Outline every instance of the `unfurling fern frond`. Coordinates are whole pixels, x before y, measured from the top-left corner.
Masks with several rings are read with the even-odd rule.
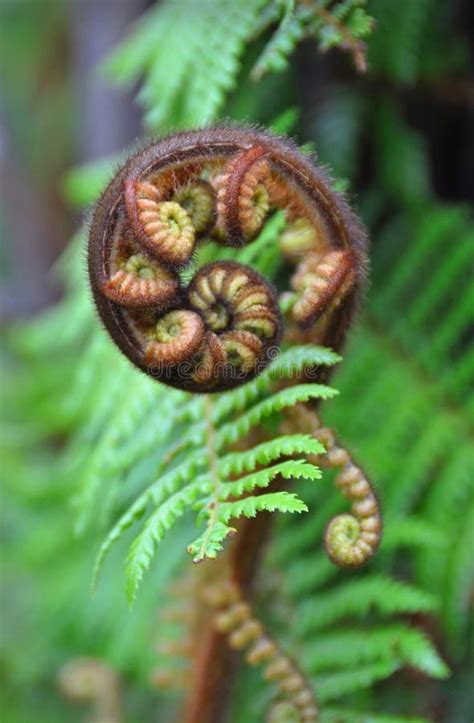
[[[274,465],[231,482],[229,478],[283,456],[321,453],[322,447],[316,440],[299,435],[281,437],[240,453],[233,452],[220,458],[214,468],[218,477],[217,482],[208,471],[196,476],[196,472],[209,464],[209,457],[215,454],[215,450],[201,448],[158,480],[137,499],[114,527],[103,544],[97,561],[96,574],[112,544],[135,522],[142,518],[151,503],[156,508],[145,524],[144,529],[132,546],[129,558],[128,573],[134,593],[144,570],[148,568],[157,546],[165,534],[186,511],[196,509],[201,511],[200,517],[208,518],[208,527],[201,537],[189,546],[190,553],[198,560],[208,556],[215,556],[216,545],[226,538],[232,531],[227,525],[230,520],[242,516],[254,516],[259,510],[302,511],[308,509],[301,501],[284,491],[245,498],[241,501],[227,501],[229,497],[238,498],[259,488],[265,487],[277,476],[288,480],[302,477],[316,479],[320,476],[318,469],[302,460],[294,460]]]

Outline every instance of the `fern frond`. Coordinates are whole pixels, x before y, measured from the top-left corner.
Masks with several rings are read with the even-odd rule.
[[[333,47],[339,47],[352,53],[357,68],[362,71],[366,69],[365,62],[365,50],[358,40],[369,35],[373,27],[373,20],[362,7],[359,0],[342,0],[330,8],[325,0],[315,0],[311,2],[288,0],[279,3],[275,1],[271,7],[272,11],[261,15],[268,25],[279,16],[281,20],[274,34],[263,50],[252,70],[251,77],[255,80],[260,80],[267,72],[280,72],[286,69],[291,55],[301,40],[306,37],[313,37],[318,43],[321,50],[326,51]]]
[[[132,544],[127,558],[126,575],[127,580],[126,585],[127,598],[130,605],[134,602],[139,585],[148,569],[155,554],[156,548],[163,539],[166,533],[175,523],[192,505],[203,491],[210,491],[212,482],[208,479],[199,479],[169,497],[148,519],[142,531],[135,539]]]
[[[307,507],[295,494],[282,491],[283,492],[268,493],[253,497],[248,497],[239,501],[223,503],[220,508],[220,515],[222,520],[226,521],[243,516],[248,518],[255,517],[257,512],[266,511],[272,512],[277,510],[281,512],[299,513],[308,511]]]
[[[373,574],[365,578],[352,580],[342,584],[326,592],[313,600],[307,600],[300,606],[299,615],[296,626],[301,636],[321,629],[347,617],[363,617],[371,610],[375,610],[382,615],[436,610],[437,602],[434,596],[405,583],[386,576]]]
[[[193,557],[193,562],[197,563],[206,558],[213,559],[217,557],[217,554],[223,550],[222,542],[228,537],[236,533],[236,529],[226,524],[220,520],[215,520],[212,525],[208,525],[202,534],[188,546],[187,550]]]
[[[294,51],[299,42],[303,39],[307,31],[307,26],[312,17],[311,9],[303,5],[296,7],[295,0],[286,0],[286,2],[281,2],[280,6],[283,11],[283,17],[276,31],[264,49],[251,72],[252,79],[258,82],[267,72],[281,72],[288,67],[289,57]]]
[[[246,451],[229,453],[218,460],[218,472],[224,477],[228,477],[253,470],[259,465],[267,464],[283,456],[303,455],[317,455],[323,453],[324,449],[320,442],[308,435],[295,434],[275,438],[267,442],[262,443]]]
[[[188,457],[174,468],[166,473],[157,481],[143,492],[119,519],[105,539],[100,548],[97,556],[93,574],[94,586],[97,582],[99,573],[105,559],[113,544],[120,539],[125,532],[137,521],[143,517],[149,505],[154,504],[157,508],[168,497],[172,496],[179,488],[195,476],[196,472],[206,463],[205,450],[199,450],[198,452]],[[198,480],[203,480],[202,475]]]
[[[377,662],[393,662],[398,665],[411,666],[431,677],[444,678],[449,674],[448,668],[424,633],[412,627],[401,625],[388,625],[390,626],[351,629],[342,632],[337,630],[320,634],[318,638],[304,646],[304,654],[307,668],[314,674],[326,670],[337,670],[341,668],[357,668],[362,664],[371,664]]]
[[[387,678],[397,671],[399,667],[395,661],[385,661],[366,665],[361,665],[357,669],[340,671],[315,678],[315,686],[318,690],[319,700],[324,703],[329,701],[333,701],[362,689],[370,688],[375,683]]]
[[[134,602],[138,588],[155,554],[157,546],[163,540],[166,533],[185,512],[192,507],[201,495],[211,493],[212,481],[208,478],[198,479],[167,499],[148,519],[142,531],[132,543],[127,560],[126,574],[127,578],[126,591],[129,604]],[[231,519],[243,516],[252,518],[260,511],[302,512],[307,511],[307,507],[296,495],[285,492],[265,494],[233,502],[226,502],[219,506],[219,521],[226,525]],[[213,528],[209,535],[211,553],[216,552],[223,539],[221,535],[225,532],[226,537],[229,533],[224,527],[219,526],[217,532]],[[193,552],[196,541],[191,546]]]
[[[217,5],[213,0],[182,0],[178,3],[168,0],[154,9],[142,20],[128,40],[116,50],[107,65],[108,72],[118,81],[129,83],[145,73],[147,78],[138,97],[147,110],[146,119],[150,128],[157,129],[172,125],[176,128],[186,125],[199,126],[211,120],[222,107],[227,93],[235,84],[244,48],[262,4],[262,0],[225,0]]]

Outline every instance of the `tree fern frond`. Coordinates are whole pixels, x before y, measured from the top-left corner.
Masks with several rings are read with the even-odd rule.
[[[279,3],[281,20],[274,34],[263,50],[252,70],[251,77],[255,80],[259,80],[268,72],[282,72],[288,65],[290,56],[303,38],[311,36],[317,41],[322,51],[338,46],[342,49],[351,51],[358,70],[365,70],[365,52],[358,39],[366,37],[372,30],[373,20],[361,6],[360,0],[342,0],[330,8],[325,0],[316,0],[312,3],[287,0]],[[266,16],[267,23],[275,19],[275,10]],[[279,6],[274,2],[272,9]]]
[[[406,666],[411,666],[432,677],[443,678],[449,674],[448,668],[424,633],[412,627],[401,625],[391,625],[382,627],[372,627],[353,629],[342,631],[337,630],[321,634],[314,640],[305,645],[304,653],[307,669],[316,675],[319,671],[357,668],[360,664],[371,664],[377,662],[394,662]]]
[[[159,509],[162,501],[174,494],[181,486],[186,484],[206,462],[206,450],[203,449],[188,457],[174,468],[167,472],[141,494],[130,507],[119,519],[107,536],[100,548],[96,560],[93,577],[95,586],[103,563],[110,549],[134,523],[143,517],[149,505],[153,504]],[[208,478],[201,475],[196,482],[203,481],[203,489],[206,489],[205,483]]]
[[[361,579],[356,579],[343,583],[312,600],[307,600],[300,606],[299,615],[296,626],[301,636],[321,629],[347,617],[362,617],[367,614],[369,610],[375,610],[382,615],[389,615],[397,613],[428,611],[436,609],[437,605],[436,598],[429,593],[418,589],[403,582],[381,575],[373,574]]]
[[[208,494],[213,487],[210,478],[199,479],[188,485],[167,499],[148,519],[142,531],[132,543],[127,560],[127,583],[126,588],[128,601],[131,605],[135,599],[138,588],[155,554],[157,547],[167,532],[175,523],[198,499],[202,495]],[[257,497],[249,497],[238,501],[221,503],[219,510],[219,521],[225,525],[232,519],[243,516],[252,518],[260,511],[302,512],[307,511],[307,507],[296,495],[285,492],[261,494]],[[212,541],[212,554],[217,551],[216,546],[225,538],[221,536],[225,531],[225,537],[229,533],[219,525],[217,534],[213,528],[208,538]],[[191,547],[192,551],[196,543],[192,543]]]
[[[289,57],[294,51],[299,42],[303,39],[307,31],[307,26],[312,17],[311,9],[303,5],[295,7],[295,0],[287,0],[280,4],[283,14],[282,20],[273,36],[265,47],[252,70],[251,77],[255,80],[260,80],[267,72],[280,72],[288,68]]]
[[[193,557],[193,562],[199,562],[206,558],[213,559],[217,557],[217,554],[223,550],[222,542],[228,537],[236,533],[236,529],[219,520],[215,520],[212,525],[208,526],[201,535],[188,546],[187,550]]]
[[[303,455],[317,455],[324,452],[323,446],[315,439],[309,435],[295,434],[275,438],[267,442],[262,443],[248,450],[229,453],[218,460],[218,468],[219,474],[226,478],[253,470],[259,465],[267,464],[283,456]]]
[[[259,0],[225,0],[218,5],[212,0],[202,0],[198,5],[192,0],[182,0],[178,3],[170,1],[162,3],[147,16],[137,27],[134,33],[114,54],[106,67],[117,80],[128,82],[145,73],[146,79],[139,97],[147,109],[146,119],[150,127],[157,129],[170,124],[178,128],[184,125],[198,126],[211,120],[222,106],[226,94],[234,85],[239,68],[241,55],[263,2]],[[176,26],[180,28],[180,32],[175,31]]]
[[[211,491],[210,477],[208,473],[201,474],[196,478],[196,473],[208,466],[207,449],[203,447],[188,455],[184,460],[162,476],[142,493],[116,523],[101,546],[97,558],[94,571],[94,585],[97,580],[101,568],[110,549],[135,522],[142,518],[151,503],[158,509],[145,524],[146,529],[156,524],[161,532],[155,537],[151,536],[156,545],[175,520],[168,512],[170,504],[175,500],[180,507],[184,498],[190,504],[200,500],[200,508],[206,504],[206,498]],[[231,453],[217,460],[216,466],[217,472],[223,479],[253,469],[259,464],[265,464],[279,457],[291,454],[317,454],[321,452],[321,444],[306,435],[291,435],[277,438],[246,451]],[[255,489],[268,486],[272,479],[279,475],[286,479],[297,479],[303,477],[310,479],[318,479],[321,473],[316,467],[301,460],[290,460],[246,476],[234,482],[226,482],[220,485],[218,499],[214,501],[214,506],[227,500],[229,496],[239,496]],[[218,531],[209,533],[209,542],[212,554],[216,549],[215,545],[229,534],[220,524],[229,520],[225,518],[231,502],[219,505],[213,520],[214,525],[219,523]],[[165,515],[166,522],[170,520],[168,528],[162,528],[162,517],[157,514],[163,504],[167,504]],[[181,497],[178,491],[181,486],[185,498]],[[149,540],[148,532],[143,539]],[[193,551],[197,543],[190,546]]]
[[[156,510],[146,522],[142,531],[135,539],[131,545],[127,559],[126,574],[127,579],[126,588],[127,598],[130,605],[134,602],[139,585],[148,569],[155,554],[157,546],[163,539],[166,533],[175,523],[192,505],[201,493],[211,490],[211,480],[198,479],[172,495],[162,504]]]
[[[318,691],[319,700],[323,703],[336,700],[362,689],[370,688],[374,683],[386,679],[400,668],[400,664],[393,660],[380,662],[367,665],[360,665],[357,669],[340,671],[315,678],[315,687]]]

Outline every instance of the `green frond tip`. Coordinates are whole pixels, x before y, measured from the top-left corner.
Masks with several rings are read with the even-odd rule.
[[[173,494],[180,488],[196,479],[196,472],[205,469],[207,461],[205,448],[200,448],[187,457],[178,465],[161,476],[148,487],[122,515],[113,526],[99,549],[94,567],[92,588],[96,588],[102,566],[111,548],[133,524],[142,519],[148,506],[153,505],[158,508],[166,498]],[[259,466],[266,465],[282,457],[318,455],[323,453],[324,449],[320,442],[308,435],[296,434],[280,437],[264,442],[248,450],[229,453],[217,460],[217,471],[222,480],[252,472]],[[318,479],[322,475],[314,465],[304,463],[302,459],[287,461],[223,485],[222,500],[226,499],[229,495],[239,496],[258,487],[265,487],[277,474],[281,474],[285,479],[298,478]],[[198,479],[203,483],[201,490],[204,495],[209,481],[207,475],[201,474]],[[219,541],[223,541],[229,532]],[[196,554],[193,548],[190,554]]]
[[[286,498],[276,499],[269,494],[258,497],[248,497],[241,501],[229,503],[225,501],[229,498],[240,497],[259,488],[265,488],[278,476],[288,480],[301,478],[312,479],[317,479],[321,477],[321,472],[317,467],[302,460],[289,460],[258,471],[231,482],[220,483],[217,495],[205,510],[205,514],[208,518],[206,530],[199,538],[188,547],[188,552],[195,555],[194,562],[198,562],[206,557],[215,558],[218,552],[222,550],[222,541],[236,530],[226,525],[231,517],[248,516],[254,516],[259,509],[258,505],[264,504],[263,510],[271,510],[274,504],[279,505],[274,508],[284,512],[303,511],[303,508],[297,509],[300,499],[293,508],[293,502]],[[279,439],[265,445],[269,448],[272,443],[276,450]],[[243,508],[239,507],[238,502],[248,503]],[[304,435],[293,435],[299,437],[304,439]],[[294,450],[294,446],[286,447]]]
[[[215,559],[218,553],[223,550],[222,542],[228,537],[236,533],[236,529],[227,525],[222,522],[218,521],[210,528],[208,527],[195,541],[188,546],[187,551],[193,556],[193,562],[196,563],[200,562],[206,558]]]

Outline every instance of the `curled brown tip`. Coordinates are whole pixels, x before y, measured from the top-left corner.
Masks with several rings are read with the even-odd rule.
[[[186,210],[176,201],[166,201],[160,200],[160,194],[157,188],[151,183],[125,180],[125,201],[130,224],[137,238],[149,252],[163,263],[175,267],[182,266],[188,262],[193,252],[195,241],[195,229],[191,219]]]
[[[300,263],[292,279],[292,284],[298,295],[292,310],[293,317],[299,324],[307,325],[313,322],[322,314],[334,310],[342,301],[354,284],[355,277],[353,256],[350,251],[340,250],[334,250],[323,254],[311,253]]]
[[[267,185],[270,179],[270,167],[265,157],[268,152],[262,146],[255,146],[246,151],[241,152],[230,161],[219,178],[217,184],[218,188],[217,199],[218,222],[225,231],[225,243],[234,246],[241,246],[250,241],[258,234],[270,209],[270,198]]]
[[[105,296],[112,301],[126,307],[146,307],[151,305],[159,307],[164,305],[174,298],[179,286],[179,278],[146,254],[137,252],[133,245],[126,243],[119,243],[117,250],[112,256],[110,264],[110,276],[102,282],[101,289]]]
[[[157,321],[153,337],[149,342],[145,351],[145,362],[149,364],[160,364],[175,365],[190,357],[197,351],[203,340],[205,331],[205,326],[200,316],[192,311],[180,309],[166,313]]]
[[[229,368],[222,369],[222,384],[230,382],[233,376],[241,381],[245,376],[261,370],[269,362],[269,351],[278,345],[282,327],[282,323],[278,305],[273,289],[263,277],[252,269],[236,262],[222,261],[210,264],[202,268],[194,277],[189,287],[188,295],[190,307],[201,315],[207,326],[218,338],[225,357],[225,362]]]
[[[276,354],[284,331],[286,343],[316,343],[340,350],[364,274],[364,232],[341,196],[334,192],[325,173],[288,141],[254,129],[231,127],[206,129],[174,134],[140,150],[125,163],[108,185],[94,211],[89,237],[88,260],[90,282],[97,309],[114,342],[137,367],[169,385],[193,392],[223,391],[245,383],[261,372]],[[272,259],[288,325],[284,330],[277,295],[270,282],[248,266],[229,261],[217,262],[200,269],[185,289],[184,272],[201,257],[195,251],[197,242],[214,239],[231,246],[244,246],[256,237],[271,212],[282,209],[287,226],[279,235],[276,258]],[[167,371],[162,355],[171,351],[155,338],[156,327],[164,313],[178,310],[192,312],[199,318],[194,328],[204,327],[177,370],[171,355]],[[206,362],[207,371],[195,369],[196,359]],[[299,264],[292,279],[288,264]],[[157,373],[149,360],[160,360]],[[291,278],[295,293],[291,292],[287,283]],[[262,245],[263,255],[270,251]]]

